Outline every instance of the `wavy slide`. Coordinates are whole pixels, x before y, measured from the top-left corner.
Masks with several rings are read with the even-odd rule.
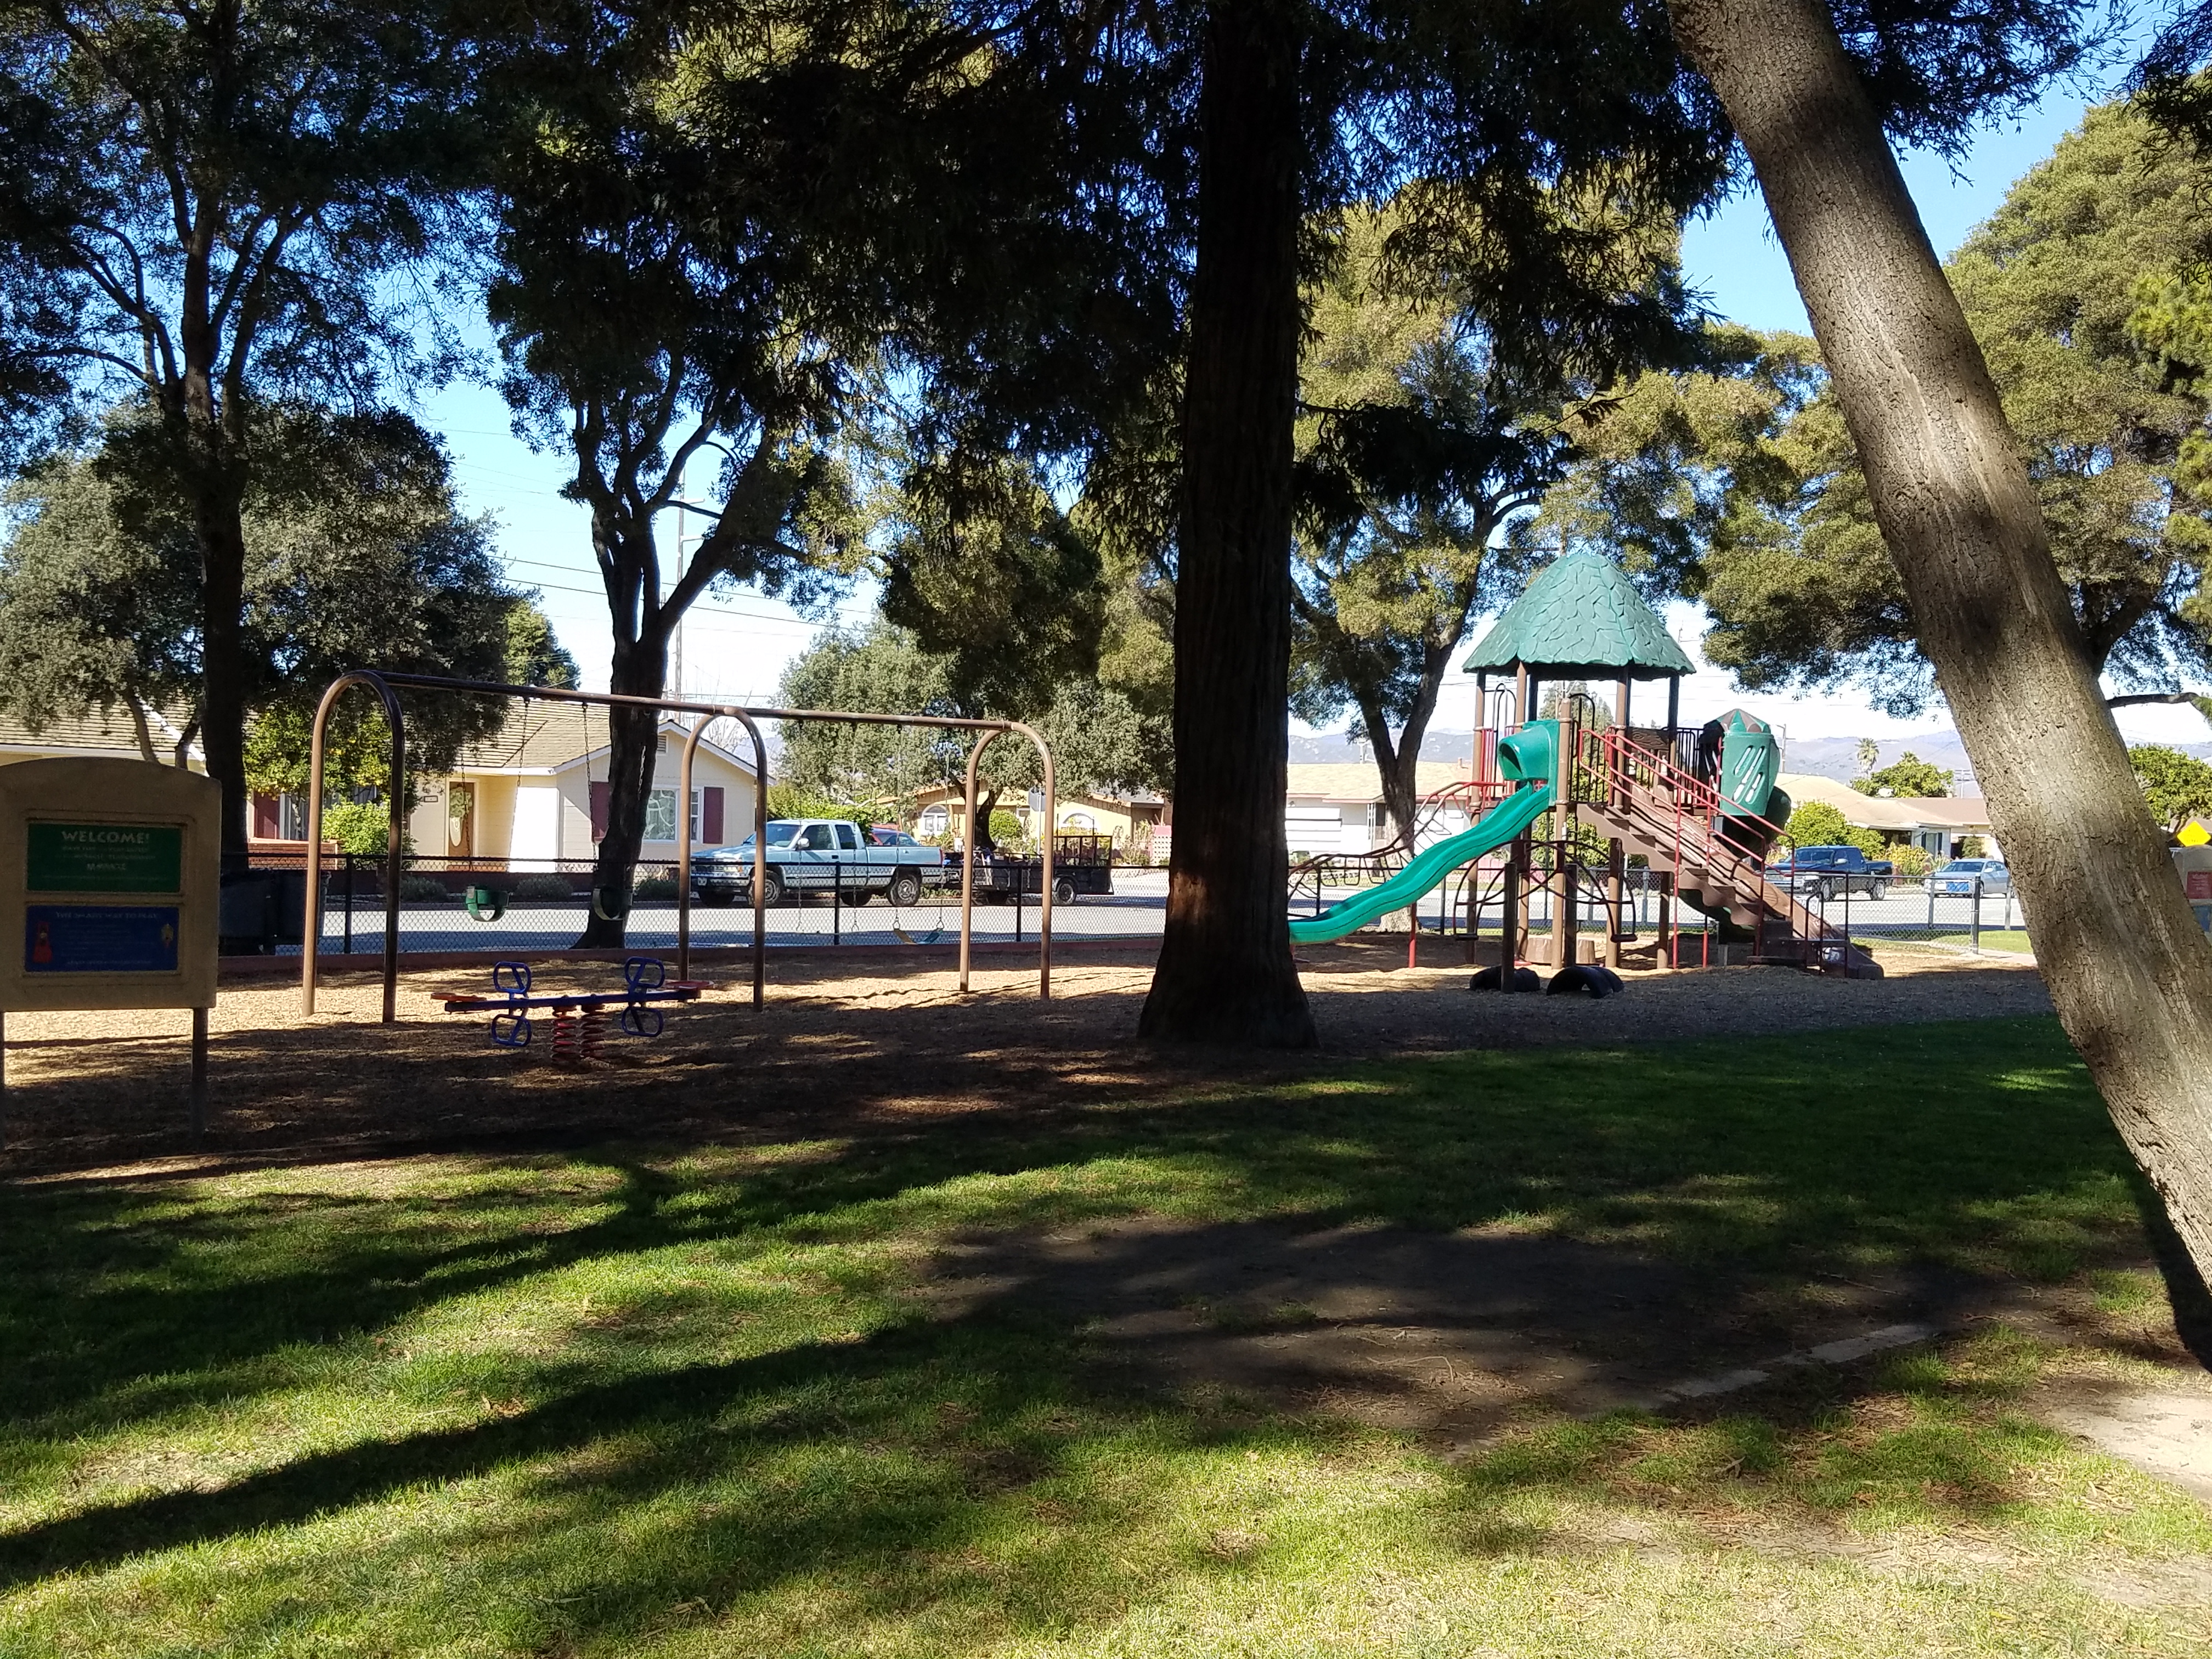
[[[1389,912],[1408,908],[1459,868],[1524,833],[1553,803],[1553,788],[1549,782],[1524,783],[1464,831],[1420,851],[1397,875],[1374,887],[1364,889],[1316,916],[1291,920],[1289,931],[1294,942],[1316,943],[1338,939]]]

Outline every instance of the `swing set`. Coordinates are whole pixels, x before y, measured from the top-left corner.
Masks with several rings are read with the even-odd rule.
[[[315,1012],[322,918],[322,817],[327,721],[340,696],[355,686],[366,687],[380,699],[391,735],[389,809],[386,854],[381,1023],[396,1023],[404,805],[405,730],[401,689],[569,703],[613,709],[625,708],[696,715],[681,755],[677,797],[677,981],[690,981],[693,835],[689,804],[697,748],[712,720],[737,720],[750,738],[754,760],[751,985],[753,1006],[765,1004],[767,764],[760,720],[930,727],[979,733],[967,759],[964,796],[969,842],[974,842],[980,762],[991,744],[1003,733],[1019,733],[1036,748],[1042,763],[1048,832],[1042,838],[1042,891],[1039,921],[1038,996],[1050,999],[1053,864],[1052,816],[1056,799],[1056,772],[1050,748],[1034,727],[1006,720],[738,706],[358,669],[334,679],[319,702],[312,730],[306,834],[307,859],[301,958],[301,1012]],[[963,856],[961,882],[959,990],[970,990],[975,859]],[[627,914],[629,895],[594,886],[593,914],[611,921]]]

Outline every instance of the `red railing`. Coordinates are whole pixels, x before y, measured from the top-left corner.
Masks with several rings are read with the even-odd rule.
[[[1781,827],[1762,818],[1733,810],[1711,784],[1681,769],[1673,760],[1635,744],[1616,727],[1587,732],[1578,750],[1582,769],[1594,773],[1601,794],[1583,795],[1578,775],[1577,798],[1609,810],[1633,824],[1671,855],[1679,886],[1686,864],[1695,861],[1790,925],[1793,939],[1808,940],[1816,947],[1849,945],[1848,935],[1765,876],[1761,859],[1717,830],[1717,824],[1731,821],[1753,826],[1771,845]],[[1761,915],[1754,951],[1764,950],[1765,915]]]
[[[1322,887],[1363,887],[1397,874],[1444,811],[1455,806],[1465,813],[1470,824],[1517,786],[1511,781],[1494,780],[1458,781],[1421,799],[1411,830],[1403,830],[1380,847],[1356,854],[1323,854],[1292,863],[1290,871],[1290,892],[1293,902],[1310,888],[1316,896]]]

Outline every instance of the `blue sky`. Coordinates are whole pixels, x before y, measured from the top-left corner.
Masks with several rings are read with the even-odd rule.
[[[494,515],[512,580],[534,588],[592,686],[604,687],[611,642],[591,561],[586,514],[558,495],[565,474],[557,456],[538,454],[511,434],[505,404],[490,386],[458,384],[426,400],[422,418],[447,437],[466,508]],[[2090,101],[2075,90],[2054,87],[2036,109],[1985,131],[1955,167],[1933,155],[1906,155],[1903,169],[1936,247],[1946,255],[2000,204],[2010,185],[2048,155]],[[1717,313],[1757,328],[1807,329],[1806,318],[1762,200],[1749,191],[1688,228],[1683,249],[1687,275]],[[816,635],[817,625],[759,596],[733,593],[696,606],[684,629],[684,689],[720,701],[770,702],[783,666]],[[1945,724],[1940,710],[1918,722],[1891,720],[1850,696],[1797,699],[1750,696],[1734,690],[1725,674],[1708,667],[1684,685],[1683,714],[1700,720],[1736,705],[1750,708],[1792,737],[1871,736],[1891,743]],[[2202,721],[2187,710],[2126,710],[2124,723],[2133,740],[2194,741],[2203,738]],[[1470,678],[1447,685],[1436,726],[1462,730],[1473,723],[1474,690]],[[1674,606],[1668,614],[1670,628],[1694,658],[1702,622],[1692,607]],[[867,598],[858,595],[842,608],[855,621],[867,614]]]

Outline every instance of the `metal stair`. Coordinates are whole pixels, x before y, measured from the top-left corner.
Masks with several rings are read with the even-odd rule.
[[[1799,897],[1766,879],[1758,858],[1720,833],[1724,803],[1711,785],[1677,767],[1670,757],[1639,746],[1617,728],[1584,732],[1574,781],[1577,809],[1602,831],[1674,878],[1677,896],[1708,915],[1723,916],[1753,936],[1753,963],[1796,966],[1807,970],[1854,978],[1881,978],[1881,966]]]

